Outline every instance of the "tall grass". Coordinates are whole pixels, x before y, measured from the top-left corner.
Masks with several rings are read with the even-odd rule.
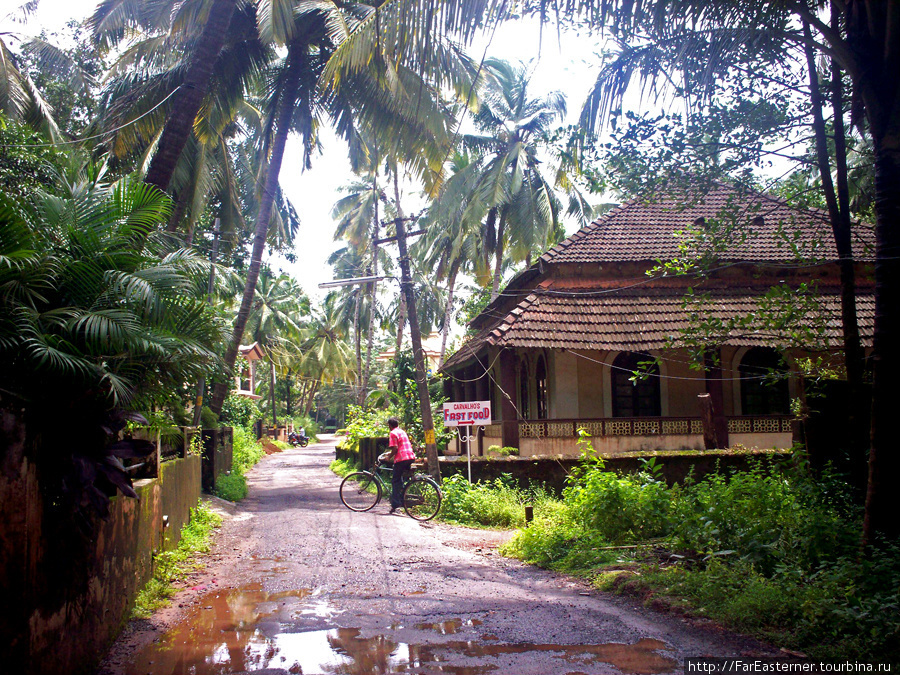
[[[182,529],[180,542],[174,550],[161,552],[154,555],[154,572],[152,577],[138,594],[132,614],[133,618],[148,618],[156,610],[166,605],[169,597],[176,592],[173,584],[186,578],[189,573],[204,566],[199,554],[208,553],[212,532],[220,526],[222,521],[220,516],[201,503],[191,511],[190,522]]]
[[[688,602],[696,613],[824,659],[851,657],[900,661],[900,544],[891,543],[860,553],[861,514],[840,476],[826,473],[814,478],[804,467],[764,468],[758,465],[745,472],[712,475],[699,482],[668,488],[652,469],[628,476],[606,471],[601,461],[588,459],[574,475],[561,500],[539,511],[535,523],[519,532],[501,552],[541,566],[596,577],[602,587],[674,597]],[[610,563],[641,572],[602,573]]]
[[[459,474],[442,479],[442,491],[444,497],[439,518],[447,522],[468,526],[502,528],[522,527],[525,523],[525,505],[543,505],[551,499],[542,487],[518,488],[510,476],[505,475],[492,481],[471,483],[463,476]]]

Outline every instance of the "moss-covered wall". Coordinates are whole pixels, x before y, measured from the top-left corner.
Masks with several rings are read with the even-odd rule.
[[[3,671],[36,675],[89,673],[129,617],[137,593],[150,577],[153,552],[163,545],[176,545],[182,524],[187,522],[190,507],[197,505],[200,489],[200,457],[188,457],[163,464],[161,478],[138,481],[135,486],[139,500],[122,497],[111,499],[109,518],[91,523],[75,522],[47,509],[41,493],[39,475],[30,459],[23,426],[15,415],[0,410],[0,608],[0,643],[3,647]],[[163,515],[169,515],[170,528],[163,534]]]
[[[168,526],[164,530],[164,548],[169,549],[177,546],[182,528],[188,523],[191,509],[198,504],[201,492],[201,457],[193,456],[184,459],[163,463],[160,474],[161,492],[161,516],[168,516]]]

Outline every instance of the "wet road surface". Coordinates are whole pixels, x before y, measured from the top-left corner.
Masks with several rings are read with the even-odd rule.
[[[384,501],[368,513],[350,512],[337,497],[340,480],[327,467],[334,457],[333,444],[324,443],[267,457],[249,475],[250,494],[223,526],[216,546],[221,554],[207,572],[216,576],[216,584],[200,588],[197,600],[168,634],[128,656],[127,663],[114,670],[131,675],[204,675],[216,673],[379,674],[390,673],[476,675],[593,675],[601,673],[647,674],[681,672],[684,656],[733,656],[764,649],[747,640],[692,626],[677,618],[631,607],[628,601],[588,593],[582,584],[496,556],[478,555],[474,544],[484,533],[438,524],[417,522],[403,515],[390,515]]]

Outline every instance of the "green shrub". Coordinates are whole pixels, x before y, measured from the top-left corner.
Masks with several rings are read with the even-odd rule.
[[[320,431],[318,424],[313,418],[305,415],[295,415],[291,420],[296,430],[298,430],[302,427],[311,439],[315,440]]]
[[[342,448],[359,451],[359,438],[370,437],[382,437],[388,435],[387,419],[396,413],[392,409],[386,410],[380,409],[368,410],[351,404],[348,408],[348,421],[346,429],[346,438],[341,444]]]
[[[518,456],[520,452],[519,448],[512,447],[506,446],[502,447],[495,445],[490,445],[487,451],[488,456],[489,455],[493,454],[501,456]]]
[[[526,562],[548,568],[572,571],[594,566],[600,562],[596,549],[600,537],[589,532],[570,507],[561,501],[548,499],[541,503],[541,509],[536,509],[535,520],[527,527],[521,530],[507,543],[501,549],[502,554],[518,558]]]
[[[757,465],[745,472],[735,472],[728,476],[717,473],[688,488],[676,505],[675,543],[680,548],[706,554],[729,551],[750,562],[767,575],[771,575],[779,564],[797,564],[807,569],[826,557],[832,557],[856,546],[858,535],[858,516],[845,498],[826,499],[822,484],[801,471],[785,472]]]
[[[541,566],[593,576],[610,562],[641,566],[640,572],[625,584],[689,601],[695,613],[823,659],[849,658],[900,661],[900,544],[885,545],[860,554],[861,513],[850,501],[845,480],[826,471],[815,478],[801,466],[770,467],[754,466],[748,471],[710,475],[702,481],[669,488],[658,480],[659,471],[649,463],[640,474],[618,475],[605,471],[602,462],[585,454],[585,461],[574,473],[560,503],[546,505],[533,524],[519,532],[500,552]],[[671,563],[660,567],[660,558]]]
[[[228,424],[249,429],[257,420],[261,418],[261,413],[255,401],[247,396],[232,393],[225,399],[220,416],[220,421],[224,424]]]
[[[335,459],[329,466],[330,470],[340,477],[343,477],[352,472],[358,470],[359,467],[354,463],[350,461]]]
[[[457,474],[444,479],[442,484],[443,500],[439,519],[463,525],[505,528],[522,526],[525,522],[525,504],[535,504],[538,509],[550,499],[543,488],[533,486],[528,489],[522,489],[515,486],[511,477],[506,475],[488,482],[470,483],[464,476]]]
[[[606,470],[600,458],[591,461],[572,475],[570,484],[564,491],[563,500],[572,507],[574,513],[582,522],[585,529],[595,532],[610,542],[617,543],[638,541],[668,534],[673,524],[673,506],[678,503],[679,488],[669,489],[666,484],[647,471],[631,475],[621,475]]]
[[[201,411],[200,420],[202,428],[207,429],[211,429],[218,428],[220,425],[219,417],[207,406],[202,406]]]
[[[259,461],[265,456],[262,446],[255,440],[252,433],[241,427],[235,427],[233,435],[233,461],[232,472],[240,474],[242,476]]]
[[[251,432],[237,425],[233,430],[233,450],[232,469],[229,474],[221,474],[216,477],[214,492],[218,497],[234,502],[239,501],[245,498],[248,491],[245,474],[250,469],[265,455],[261,445],[255,440]]]
[[[216,478],[215,485],[215,495],[228,501],[235,502],[242,500],[247,496],[248,489],[245,477],[242,474],[235,472],[221,474]]]

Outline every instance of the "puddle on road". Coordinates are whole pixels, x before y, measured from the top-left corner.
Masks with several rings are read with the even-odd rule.
[[[420,643],[400,642],[383,635],[362,638],[358,628],[341,628],[300,632],[280,632],[302,617],[331,617],[333,610],[305,590],[269,594],[256,585],[235,590],[215,592],[201,599],[197,609],[175,630],[139,653],[128,671],[128,675],[223,675],[227,673],[273,669],[296,674],[361,675],[385,675],[389,673],[447,673],[451,675],[484,675],[498,670],[498,659],[520,655],[538,655],[552,663],[553,673],[573,675],[589,664],[609,664],[626,674],[649,675],[675,670],[676,662],[656,652],[668,648],[664,642],[645,638],[634,644],[571,645],[486,643],[476,640],[428,643],[425,635]],[[450,635],[482,625],[480,620],[451,619],[443,622],[416,624],[414,629]],[[484,640],[497,639],[485,634]]]
[[[437,632],[442,635],[454,634],[458,633],[463,626],[470,627],[474,627],[482,625],[483,621],[476,619],[471,619],[464,621],[458,618],[448,620],[434,623],[418,623],[413,626],[417,630],[432,630]],[[391,627],[394,629],[402,628],[401,624],[396,624]]]

